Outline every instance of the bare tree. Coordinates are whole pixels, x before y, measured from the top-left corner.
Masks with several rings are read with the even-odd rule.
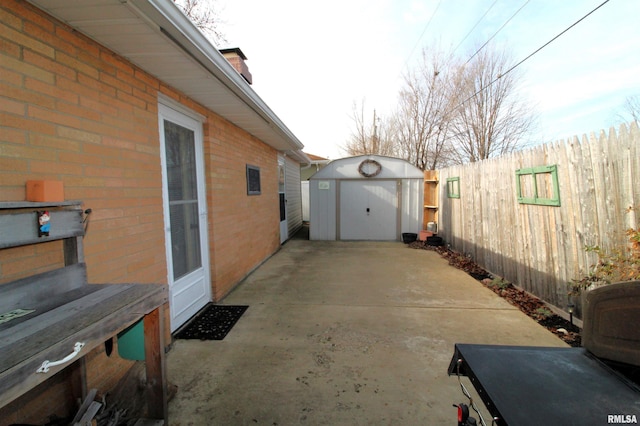
[[[173,0],[176,4],[191,21],[215,44],[219,45],[227,42],[226,38],[219,26],[223,23],[219,12],[215,7],[215,0]]]
[[[417,70],[406,73],[404,85],[400,92],[397,110],[390,119],[380,121],[374,110],[373,121],[365,120],[364,101],[359,108],[354,104],[353,117],[356,129],[347,143],[345,150],[350,155],[375,153],[403,158],[423,170],[434,169],[456,163],[473,162],[508,153],[526,147],[527,135],[532,129],[535,119],[532,110],[518,94],[517,87],[520,77],[517,72],[509,69],[509,58],[506,52],[485,47],[463,65],[452,55],[436,49],[424,50],[422,60]]]
[[[457,106],[450,124],[451,138],[454,142],[458,163],[473,162],[508,153],[523,148],[526,142],[525,136],[532,129],[534,117],[529,106],[516,93],[519,76],[514,70],[505,74],[509,66],[509,56],[504,52],[489,48],[483,50],[475,56],[473,61],[458,68],[456,79],[457,89],[455,93]]]
[[[435,169],[448,163],[448,150],[447,135],[451,118],[452,104],[455,99],[455,87],[452,83],[451,76],[452,57],[435,50],[429,51],[424,49],[421,64],[415,72],[408,72],[405,78],[405,82],[399,96],[398,109],[394,117],[395,140],[398,146],[400,156],[422,170]]]
[[[626,98],[622,108],[622,112],[618,113],[618,117],[622,122],[635,121],[640,123],[640,95],[633,95]]]
[[[389,156],[395,156],[395,146],[389,136],[389,129],[388,124],[381,119],[377,114],[374,108],[371,121],[368,121],[365,116],[365,104],[364,100],[358,105],[354,102],[352,109],[352,118],[355,128],[342,150],[349,155],[360,155],[373,154]]]

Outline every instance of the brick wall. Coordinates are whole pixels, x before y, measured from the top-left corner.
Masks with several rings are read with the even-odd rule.
[[[167,283],[163,214],[160,150],[158,130],[158,91],[163,93],[206,117],[204,126],[205,164],[209,225],[211,275],[214,299],[218,300],[279,247],[277,176],[277,152],[265,144],[167,86],[125,60],[23,1],[5,0],[0,4],[0,201],[25,200],[25,181],[32,179],[63,180],[66,200],[84,200],[84,207],[93,209],[84,243],[89,282],[122,282]],[[37,248],[27,247],[3,250],[0,259],[0,283],[61,266],[63,261],[60,248],[43,244]],[[131,363],[107,359],[102,350],[88,356],[89,386],[107,391],[124,373]],[[261,167],[262,195],[252,196],[246,194],[245,164]],[[20,402],[20,414],[1,412],[13,421],[28,422],[40,415],[31,405]]]
[[[54,415],[60,418],[68,417],[69,413],[76,407],[75,402],[60,396],[71,394],[72,390],[70,376],[67,370],[63,370],[45,382],[36,387],[23,396],[6,405],[5,407],[0,407],[0,425],[5,426],[15,424],[38,424],[42,425],[49,422],[48,416]]]
[[[207,150],[207,185],[210,190],[208,202],[210,214],[213,220],[210,237],[213,270],[214,296],[217,301],[230,291],[233,286],[279,247],[279,209],[277,187],[277,153],[272,149],[252,138],[237,132],[236,128],[229,123],[218,120],[210,120],[205,146]],[[258,195],[247,195],[246,179],[246,164],[260,167],[262,193]]]
[[[92,209],[89,231],[84,241],[90,282],[166,282],[166,270],[163,247],[162,218],[162,199],[157,122],[157,96],[158,82],[108,51],[21,1],[3,1],[1,26],[0,121],[0,201],[25,200],[25,181],[29,179],[48,179],[64,181],[66,199],[83,199],[85,207]],[[18,272],[1,264],[0,279],[6,280]]]

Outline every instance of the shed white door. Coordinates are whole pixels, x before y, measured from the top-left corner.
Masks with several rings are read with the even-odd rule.
[[[208,260],[207,217],[202,144],[202,123],[161,104],[159,108],[160,124],[160,135],[162,151],[165,229],[171,321],[171,331],[175,331],[211,300]]]
[[[340,182],[340,216],[340,239],[345,240],[398,240],[398,205],[397,182],[393,180],[376,180],[364,181],[356,180],[352,181],[344,180]]]

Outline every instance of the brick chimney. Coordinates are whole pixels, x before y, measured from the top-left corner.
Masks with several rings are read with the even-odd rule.
[[[252,84],[252,76],[245,62],[246,58],[247,59],[243,52],[238,48],[229,48],[225,49],[220,49],[220,52],[227,60],[249,84]]]

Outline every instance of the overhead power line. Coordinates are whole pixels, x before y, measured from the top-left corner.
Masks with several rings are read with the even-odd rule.
[[[434,11],[429,20],[425,26],[420,36],[413,47],[406,59],[405,62],[405,67],[413,54],[416,48],[419,44],[422,38],[428,29],[442,2],[442,0],[440,0],[437,5]]]
[[[579,23],[585,19],[611,0],[606,0],[588,13],[568,27],[550,40],[523,59],[514,65],[505,72],[500,74],[492,81],[486,86],[481,88],[472,95],[457,105],[454,109],[456,109],[467,102],[474,97],[483,91],[487,89],[497,82],[498,80],[512,71],[546,47],[561,36],[574,27]]]
[[[497,78],[499,78],[507,74],[530,58],[561,36],[579,23],[611,0],[606,0],[588,13],[573,24],[557,35],[539,48],[523,59]]]
[[[489,12],[497,2],[499,0],[494,0],[494,1],[481,17],[478,20],[475,24],[471,29],[460,42],[454,49],[452,53],[453,54],[472,33],[479,24]]]
[[[465,62],[464,66],[465,65],[471,61],[483,48],[487,46],[490,41],[512,20],[529,2],[531,0],[527,0],[495,33]]]

